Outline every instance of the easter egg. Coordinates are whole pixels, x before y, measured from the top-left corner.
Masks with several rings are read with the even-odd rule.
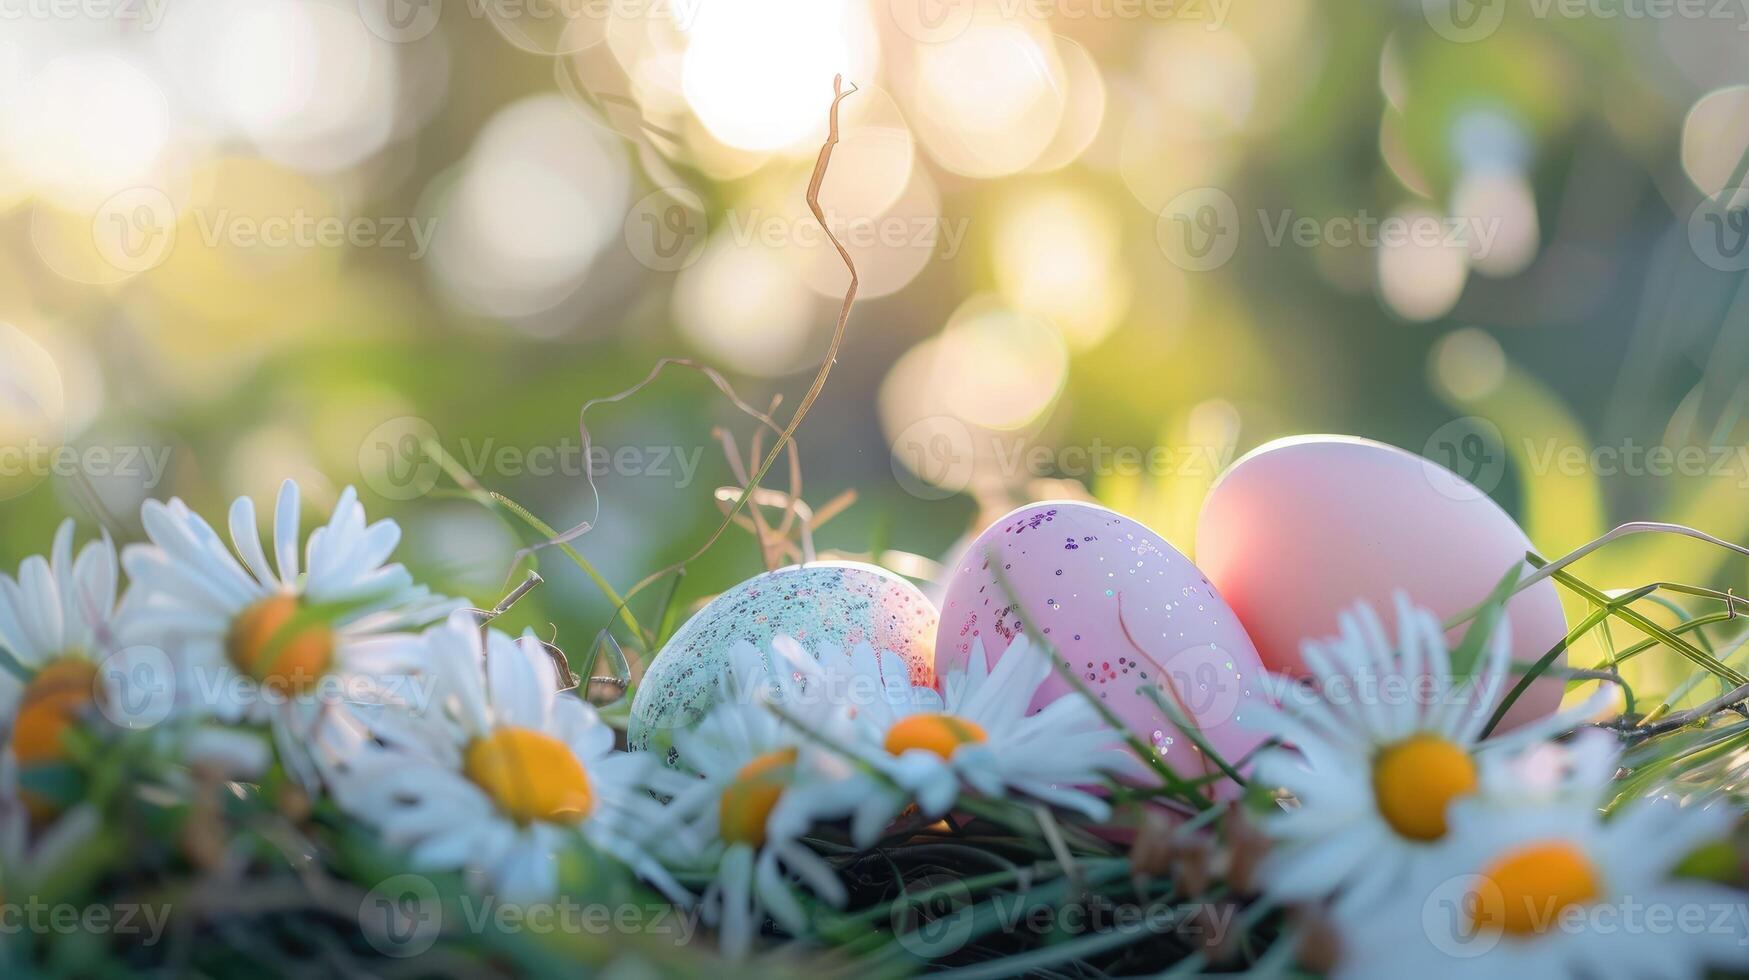
[[[1068,501],[1031,504],[1009,513],[984,531],[959,558],[944,596],[936,650],[939,675],[963,668],[979,643],[993,665],[1027,626],[1053,648],[1062,665],[1182,776],[1194,778],[1219,772],[1210,760],[1168,720],[1170,715],[1144,690],[1155,689],[1194,723],[1211,747],[1233,762],[1258,745],[1259,737],[1239,724],[1241,713],[1263,671],[1255,651],[1234,613],[1200,570],[1156,533],[1134,520],[1097,505]],[[1028,707],[1035,712],[1061,697],[1082,697],[1060,671],[1052,673]]]
[[[628,742],[635,751],[649,748],[656,734],[696,723],[718,698],[718,679],[728,663],[729,651],[743,640],[765,650],[775,636],[789,636],[813,652],[826,647],[848,650],[863,643],[901,655],[909,668],[913,685],[927,685],[933,681],[933,653],[938,617],[934,604],[909,581],[882,568],[855,562],[827,561],[784,568],[756,576],[720,594],[688,620],[660,650],[640,682],[632,706]]]
[[[1478,488],[1434,462],[1376,441],[1340,436],[1306,436],[1270,442],[1241,458],[1212,487],[1197,527],[1197,561],[1234,608],[1270,669],[1296,676],[1306,673],[1300,651],[1302,641],[1336,635],[1339,612],[1361,599],[1369,602],[1394,631],[1394,593],[1400,590],[1445,621],[1478,605],[1532,546],[1524,533],[1505,511]],[[1568,629],[1554,584],[1544,581],[1517,595],[1507,605],[1514,660],[1535,661],[1562,639]],[[1504,728],[1552,713],[1562,697],[1562,683],[1551,679],[1535,682],[1509,711]],[[1463,633],[1461,627],[1447,638],[1454,646]]]

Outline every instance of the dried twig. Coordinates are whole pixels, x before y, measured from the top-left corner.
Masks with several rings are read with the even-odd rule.
[[[583,418],[591,407],[623,401],[655,381],[671,365],[688,367],[703,373],[735,406],[777,432],[777,439],[726,516],[699,547],[688,558],[649,574],[625,593],[621,601],[622,606],[646,588],[677,571],[709,551],[755,495],[755,491],[781,455],[787,451],[794,453],[794,434],[823,391],[843,343],[861,280],[851,255],[826,220],[819,196],[834,150],[840,139],[839,108],[844,98],[858,90],[853,86],[846,91],[842,76],[834,78],[834,97],[829,110],[828,133],[819,153],[807,190],[807,205],[849,270],[850,282],[842,302],[831,341],[821,367],[788,423],[780,429],[768,414],[758,411],[739,398],[723,376],[708,366],[682,358],[662,359],[640,383],[613,396],[589,400],[580,412],[580,423],[586,455],[591,440]],[[518,553],[517,560],[540,548],[567,543],[588,532],[599,515],[599,496],[590,477],[590,488],[595,497],[595,517],[538,545]]]
[[[1687,726],[1721,711],[1732,709],[1749,699],[1749,684],[1745,684],[1692,709],[1668,715],[1653,724],[1627,730],[1632,737],[1647,737]]]

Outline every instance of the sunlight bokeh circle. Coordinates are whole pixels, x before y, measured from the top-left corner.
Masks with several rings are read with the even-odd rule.
[[[726,229],[711,240],[695,263],[678,277],[673,296],[675,318],[682,334],[714,362],[753,376],[780,376],[801,368],[814,323],[815,297],[784,253],[759,241],[737,242]]]
[[[1018,172],[1033,164],[1051,146],[1062,120],[1066,102],[1064,70],[1050,37],[1021,21],[982,16],[950,40],[917,48],[909,98],[914,126],[931,156],[944,168],[968,177],[991,178]]]
[[[731,147],[766,152],[793,149],[823,132],[832,98],[832,79],[838,75],[853,76],[872,62],[873,34],[865,7],[842,0],[715,0],[700,5],[687,28],[688,42],[682,64],[683,91],[696,116],[715,137]]]
[[[169,104],[154,79],[131,59],[101,50],[69,54],[53,59],[22,90],[6,136],[10,151],[39,194],[74,208],[92,208],[110,195],[129,187],[151,182],[171,140],[172,121]]]
[[[528,97],[503,109],[485,127],[438,206],[431,267],[441,289],[464,309],[495,316],[528,316],[550,309],[577,288],[608,241],[622,234],[630,188],[630,170],[620,140],[566,98],[555,94]]]

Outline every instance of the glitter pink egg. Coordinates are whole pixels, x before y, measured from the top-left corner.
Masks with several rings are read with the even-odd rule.
[[[1004,654],[1025,623],[1053,647],[1061,663],[1181,775],[1194,778],[1216,771],[1143,689],[1157,689],[1194,722],[1210,746],[1229,760],[1238,760],[1259,743],[1259,737],[1239,724],[1246,702],[1260,695],[1261,663],[1240,622],[1201,571],[1157,534],[1132,519],[1091,503],[1059,501],[1028,505],[1006,515],[982,533],[963,554],[950,579],[942,606],[935,658],[938,675],[962,668],[979,640],[992,661]],[[1034,712],[1061,697],[1081,696],[1059,672],[1047,681],[1030,706]]]

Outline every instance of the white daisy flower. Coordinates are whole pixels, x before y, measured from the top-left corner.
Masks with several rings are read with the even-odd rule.
[[[407,850],[416,871],[465,871],[480,889],[517,904],[544,900],[558,892],[560,854],[583,840],[619,860],[680,903],[690,898],[642,845],[660,822],[661,810],[650,790],[672,793],[689,781],[662,767],[656,756],[618,752],[613,731],[588,703],[558,689],[551,659],[532,636],[517,641],[498,631],[482,632],[468,613],[458,613],[419,639],[403,643],[402,655],[424,661],[438,679],[436,703],[420,715],[384,711],[369,717],[372,739],[360,745],[335,780],[335,796],[341,807],[376,827],[390,846]]]
[[[1605,823],[1593,805],[1562,804],[1522,810],[1507,820],[1476,799],[1452,806],[1450,834],[1409,885],[1363,917],[1351,917],[1341,926],[1344,954],[1335,975],[1342,980],[1396,980],[1403,977],[1484,978],[1699,977],[1710,967],[1749,968],[1749,894],[1700,880],[1671,878],[1671,870],[1698,846],[1724,838],[1735,815],[1723,808],[1683,808],[1664,800],[1643,802]]]
[[[792,934],[805,934],[809,922],[793,890],[799,883],[830,904],[842,905],[848,896],[832,867],[800,840],[816,823],[844,817],[867,794],[870,784],[826,743],[848,738],[843,712],[824,704],[808,686],[809,678],[818,677],[819,665],[791,640],[774,639],[771,660],[749,643],[731,649],[726,671],[719,679],[721,699],[695,727],[674,733],[679,765],[697,775],[669,804],[671,819],[683,825],[682,847],[698,849],[700,862],[715,869],[715,879],[704,892],[702,910],[706,923],[718,929],[722,948],[731,959],[745,956],[767,915]],[[775,711],[775,707],[809,727],[805,732]]]
[[[122,620],[117,601],[119,573],[115,548],[107,536],[73,553],[74,524],[70,519],[59,526],[49,557],[33,556],[22,563],[16,579],[0,573],[0,652],[12,662],[0,667],[0,725],[10,724],[9,749],[24,767],[63,760],[63,738],[70,727],[94,705],[98,689],[98,662],[122,643]]]
[[[1017,794],[1080,813],[1096,821],[1109,818],[1110,804],[1088,790],[1114,775],[1139,775],[1138,762],[1091,703],[1078,695],[1063,696],[1035,713],[1026,713],[1038,687],[1052,676],[1052,658],[1024,635],[991,667],[981,642],[975,642],[964,670],[938,676],[939,689],[910,687],[902,659],[863,647],[850,654],[847,668],[830,656],[821,658],[826,673],[847,669],[852,678],[877,676],[879,697],[852,697],[860,756],[912,794],[925,817],[938,817],[950,811],[966,789],[991,798]],[[865,844],[911,800],[888,792],[870,798],[859,810],[855,834]],[[851,691],[867,688],[852,681]]]
[[[19,768],[10,754],[0,753],[0,902],[21,905],[35,897],[32,890],[39,881],[79,854],[102,827],[100,814],[90,805],[76,806],[53,818],[52,822],[33,831],[33,806],[19,785]],[[0,930],[0,965],[7,964],[9,939],[16,929]]]
[[[14,759],[0,754],[0,902],[8,895],[17,895],[19,886],[29,886],[34,880],[77,852],[100,827],[100,815],[87,804],[73,808],[33,834],[31,808],[19,784],[19,766]]]
[[[1614,696],[1607,690],[1588,703],[1484,742],[1479,737],[1509,676],[1508,630],[1502,620],[1479,656],[1472,677],[1453,677],[1443,629],[1436,616],[1397,596],[1398,637],[1392,642],[1372,608],[1362,602],[1339,618],[1340,637],[1303,645],[1304,658],[1315,682],[1312,690],[1281,678],[1282,705],[1260,705],[1243,713],[1248,725],[1283,740],[1285,746],[1260,752],[1254,763],[1253,784],[1290,791],[1296,806],[1263,819],[1263,829],[1277,842],[1259,873],[1274,898],[1287,901],[1317,900],[1340,893],[1339,903],[1362,906],[1396,886],[1447,832],[1446,813],[1451,802],[1486,789],[1488,762],[1502,763],[1513,750],[1568,729],[1601,710]]]
[[[269,722],[282,757],[306,785],[312,785],[324,758],[308,749],[312,731],[345,726],[344,713],[330,710],[360,693],[363,677],[371,675],[369,639],[433,621],[460,605],[415,586],[405,567],[387,563],[401,536],[393,520],[369,524],[353,489],[345,489],[328,524],[313,531],[301,548],[299,489],[287,480],[278,498],[273,539],[275,562],[270,563],[258,534],[254,502],[245,496],[233,503],[229,524],[235,555],[204,520],[179,500],[146,502],[141,517],[152,544],[125,548],[122,560],[131,580],[128,607],[175,663],[175,714],[227,722]]]

